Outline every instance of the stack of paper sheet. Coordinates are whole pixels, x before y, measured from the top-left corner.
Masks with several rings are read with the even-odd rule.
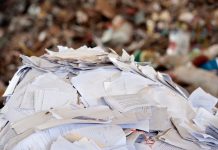
[[[163,149],[170,150],[185,149],[189,150],[210,149],[218,149],[218,114],[216,106],[218,99],[199,88],[190,95],[178,85],[173,82],[169,75],[157,72],[150,66],[145,63],[141,64],[134,61],[134,57],[128,55],[123,49],[123,54],[120,56],[113,51],[107,52],[100,47],[90,48],[84,46],[78,49],[69,48],[58,45],[59,52],[54,52],[47,49],[47,54],[40,57],[31,56],[33,57],[21,56],[24,65],[16,72],[3,96],[6,98],[5,105],[0,111],[0,149],[9,150],[57,150],[61,149],[66,150],[136,150],[149,150],[153,149],[158,150]]]

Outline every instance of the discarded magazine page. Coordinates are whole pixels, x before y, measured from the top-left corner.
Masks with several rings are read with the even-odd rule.
[[[192,150],[199,150],[203,149],[212,150],[218,149],[218,114],[216,106],[218,99],[207,93],[202,89],[198,89],[189,95],[180,86],[173,82],[169,75],[157,72],[147,63],[142,65],[134,61],[134,57],[129,55],[124,49],[121,56],[113,51],[109,52],[100,47],[90,48],[85,46],[75,49],[62,46],[58,46],[59,51],[46,50],[47,53],[39,57],[34,56],[30,57],[22,55],[23,64],[15,74],[3,96],[5,97],[5,105],[0,111],[0,149],[5,150],[117,150],[177,150],[181,149]]]

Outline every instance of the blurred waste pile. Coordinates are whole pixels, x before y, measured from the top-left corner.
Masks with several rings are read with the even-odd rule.
[[[118,55],[114,50],[110,50],[99,47],[90,48],[86,46],[75,49],[62,46],[58,46],[58,52],[47,49],[47,53],[39,57],[21,55],[23,64],[14,75],[4,94],[6,98],[5,105],[0,111],[0,149],[9,150],[77,150],[160,150],[191,150],[218,150],[218,108],[216,107],[218,99],[199,88],[190,94],[184,89],[172,81],[171,77],[167,74],[158,72],[147,63],[134,61],[134,56],[129,54],[123,49],[122,55]]]
[[[111,47],[120,54],[123,47],[129,54],[134,54],[137,61],[150,61],[155,69],[168,72],[175,80],[190,91],[200,86],[213,95],[218,96],[217,84],[218,80],[217,75],[217,57],[218,49],[216,43],[218,43],[218,2],[214,0],[149,0],[145,1],[141,0],[82,0],[78,1],[58,0],[51,0],[47,1],[39,0],[0,0],[0,60],[0,94],[2,94],[9,80],[16,70],[19,64],[19,54],[30,56],[34,55],[39,56],[44,53],[44,48],[54,48],[58,44],[67,46],[77,48],[85,44],[92,47],[97,45],[104,47]],[[191,78],[186,78],[188,74]]]

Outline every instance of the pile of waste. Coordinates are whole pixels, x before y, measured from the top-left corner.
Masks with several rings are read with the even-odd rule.
[[[58,52],[47,49],[47,53],[39,57],[34,56],[30,57],[22,55],[23,66],[20,67],[11,80],[9,85],[3,95],[6,99],[4,106],[0,111],[0,149],[9,150],[48,150],[59,150],[61,149],[68,150],[72,149],[81,150],[87,149],[92,150],[137,150],[165,149],[170,150],[184,149],[189,150],[210,149],[214,150],[218,148],[218,110],[216,106],[218,99],[199,88],[189,95],[188,92],[172,81],[171,77],[167,74],[155,71],[148,62],[135,62],[134,57],[123,50],[121,56],[111,49],[104,49],[100,47],[91,48],[84,46],[76,49],[60,46],[58,46]]]

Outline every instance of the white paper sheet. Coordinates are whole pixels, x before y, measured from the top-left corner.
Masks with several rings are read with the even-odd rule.
[[[213,115],[208,111],[203,108],[199,108],[197,111],[197,114],[193,120],[195,123],[196,124],[202,129],[205,130],[206,126],[212,125],[217,128],[218,128],[218,117],[217,117]]]
[[[3,129],[0,133],[0,140],[1,138],[0,143],[0,148],[3,147],[4,147],[4,146],[9,140],[15,136],[16,136],[16,134],[13,130],[12,128],[11,130],[9,123],[3,128]]]
[[[218,140],[210,135],[203,133],[199,133],[195,132],[191,134],[200,142],[203,142],[209,144],[207,145],[212,145],[218,147]]]
[[[140,107],[143,107],[148,105],[145,99],[147,98],[145,97],[144,97],[140,94],[126,94],[124,95],[107,96],[104,97],[105,102],[112,108],[117,110],[121,112],[126,112],[133,109]]]
[[[34,56],[29,57],[24,55],[19,56],[22,58],[23,63],[31,67],[44,72],[48,72],[52,71],[52,72],[59,69],[62,65],[63,67],[63,65],[55,63],[56,62],[52,63],[52,62],[42,58]]]
[[[156,106],[162,107],[166,107],[169,115],[170,117],[181,118],[191,119],[195,116],[195,112],[193,108],[191,106],[186,99],[176,93],[172,91],[168,88],[163,86],[149,86],[145,88],[144,87],[143,93],[146,97],[146,98],[150,100],[148,104],[149,104],[152,106],[155,102]]]
[[[112,123],[115,124],[131,124],[131,126],[139,126],[139,127],[143,126],[144,123],[144,127],[142,129],[147,131],[148,129],[148,120],[150,119],[151,115],[151,109],[146,107],[140,107],[142,108],[137,108],[124,113],[121,113],[115,110],[113,112],[113,116]],[[146,122],[143,122],[144,121]]]
[[[160,140],[167,143],[183,149],[187,149],[187,150],[191,148],[193,150],[200,150],[201,148],[196,144],[190,141],[185,140],[181,138],[175,129],[171,129],[169,130],[164,134],[159,137]]]
[[[63,108],[51,110],[49,111],[51,112],[53,117],[56,118],[56,119],[45,122],[35,128],[38,130],[42,130],[57,126],[63,125],[65,124],[80,123],[93,124],[100,123],[104,124],[111,123],[114,113],[106,106],[99,106],[97,107],[92,107],[85,109],[79,109],[73,110],[69,107],[67,108]]]
[[[94,63],[101,61],[104,61],[108,54],[108,53],[103,50],[99,47],[91,48],[89,48],[85,46],[81,47],[77,49],[75,49],[64,47],[60,47],[60,46],[58,47],[60,51],[58,52],[51,51],[49,50],[45,50],[47,51],[49,55],[45,55],[49,58],[60,60],[62,59],[63,60],[80,61]]]
[[[149,130],[162,131],[164,131],[172,127],[169,114],[168,115],[167,108],[165,107],[151,107],[151,110],[152,114],[149,121]]]
[[[48,129],[43,131],[38,131],[34,133],[33,133],[27,137],[26,137],[20,141],[15,140],[18,142],[13,146],[9,143],[8,145],[8,149],[17,150],[27,150],[31,149],[36,150],[49,150],[51,145],[53,141],[57,139],[57,137],[62,136],[70,132],[72,129],[81,128],[88,125],[78,124],[71,124],[69,125],[65,125]],[[89,126],[91,126],[90,124]]]
[[[109,108],[108,106],[98,106],[94,107],[90,107],[85,109],[84,108],[78,109],[73,110],[71,107],[68,107],[56,109],[50,110],[50,111],[53,115],[55,117],[58,119],[72,119],[79,116],[102,119],[112,119],[113,117],[113,113]]]
[[[0,133],[1,131],[5,126],[8,122],[9,121],[4,118],[3,119],[3,115],[0,114]]]
[[[101,150],[96,144],[95,142],[89,139],[85,138],[80,139],[79,141],[74,141],[76,142],[72,143],[61,136],[56,140],[56,141],[52,143],[50,150]]]
[[[160,141],[155,141],[154,145],[152,145],[151,150],[182,150],[182,148],[177,147],[167,143]]]
[[[11,127],[15,130],[17,134],[20,134],[30,129],[34,129],[35,126],[36,128],[36,126],[41,124],[51,119],[52,118],[52,114],[48,112],[42,111],[43,112],[35,113],[35,114],[20,120],[14,123],[13,123]]]
[[[5,118],[8,120],[9,120],[10,123],[14,123],[15,122],[31,115],[36,112],[33,110],[28,110],[16,108],[13,109],[9,109],[6,113],[4,113]]]
[[[101,104],[103,104],[102,100],[100,98],[105,95],[106,95],[103,84],[104,81],[115,74],[119,72],[119,70],[113,69],[95,69],[97,70],[85,71],[87,72],[82,72],[77,76],[72,78],[71,82],[81,95],[86,102],[87,102],[89,106],[93,106]]]
[[[177,85],[177,84],[172,81],[171,77],[167,74],[164,74],[159,72],[158,71],[157,76],[158,81],[159,81],[164,85],[176,93],[177,93],[182,96],[186,99],[188,98],[187,92],[185,92],[178,86]]]
[[[79,137],[86,137],[96,142],[96,144],[103,148],[109,147],[122,145],[126,145],[126,138],[125,134],[122,129],[122,128],[116,125],[97,125],[95,126],[87,127],[78,129],[76,130],[72,130],[71,133],[70,133],[65,136],[68,140],[72,140],[72,142],[75,138],[76,135],[77,139]]]
[[[10,82],[9,81],[9,85],[3,95],[3,97],[10,96],[12,95],[15,89],[15,88],[21,79],[22,78],[23,78],[25,74],[29,71],[30,68],[27,66],[22,66],[22,67],[18,69],[18,70],[14,75]]]
[[[55,75],[51,73],[47,73],[43,75],[38,77],[31,85],[34,91],[34,107],[36,111],[45,110],[52,108],[62,107],[72,105],[77,105],[77,91],[68,83],[67,83],[59,78]]]
[[[137,74],[134,73],[121,71],[118,75],[117,73],[116,76],[112,76],[105,81],[104,82],[104,87],[106,91],[107,96],[110,95],[120,95],[131,94],[135,94],[139,92],[142,89],[148,86],[153,85],[158,85],[158,84]]]
[[[202,131],[199,127],[194,124],[192,120],[187,120],[179,118],[171,118],[171,120],[173,124],[176,128],[176,129],[180,136],[184,139],[193,141],[197,141],[192,135],[193,132],[202,132]]]
[[[27,84],[26,90],[23,96],[23,98],[19,107],[22,109],[34,109],[34,92],[35,88],[34,88],[29,84],[28,86]]]
[[[192,93],[188,99],[190,103],[191,103],[193,107],[198,108],[202,107],[203,108],[211,112],[213,108],[214,108],[218,101],[218,99],[217,98],[213,96],[208,93],[206,93],[203,89],[199,88],[197,89],[193,92]]]

